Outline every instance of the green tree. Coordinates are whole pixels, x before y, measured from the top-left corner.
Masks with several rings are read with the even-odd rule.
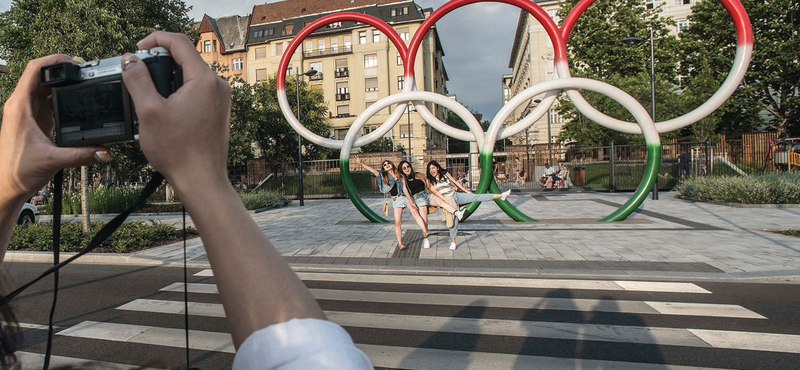
[[[753,27],[754,47],[752,59],[744,79],[736,93],[711,118],[717,122],[717,131],[723,133],[747,132],[760,125],[765,125],[768,129],[777,131],[780,136],[800,135],[800,64],[797,59],[800,54],[800,38],[797,31],[800,27],[800,0],[782,0],[768,1],[742,0]],[[693,95],[695,100],[704,101],[713,94],[727,76],[734,58],[737,43],[735,28],[730,15],[718,1],[701,1],[692,7],[690,28],[681,33],[686,61],[681,68],[687,92]]]
[[[0,80],[3,91],[2,104],[11,95],[22,72],[30,60],[52,54],[59,53],[81,57],[87,60],[101,59],[137,50],[136,43],[150,33],[157,30],[187,33],[191,30],[191,21],[187,16],[189,8],[181,0],[144,0],[126,1],[104,0],[15,0],[9,10],[0,15],[0,58],[7,60],[10,76]],[[109,166],[123,178],[139,173],[148,163],[135,143],[110,145],[116,160],[102,167]]]
[[[386,152],[390,152],[394,150],[393,143],[391,139],[386,137],[383,137],[373,142],[368,144],[361,147],[361,152],[365,153]]]
[[[581,16],[572,29],[567,42],[571,75],[604,81],[622,89],[635,98],[650,112],[651,105],[650,70],[650,57],[649,42],[633,46],[626,46],[621,40],[630,36],[650,39],[649,29],[653,29],[656,73],[656,118],[660,121],[676,117],[685,109],[677,87],[677,75],[679,42],[676,37],[670,34],[669,26],[675,21],[658,16],[658,9],[646,9],[643,0],[623,0],[619,1],[599,1],[592,4]],[[584,118],[564,95],[559,101],[559,112],[566,121],[559,136],[562,141],[574,140],[581,146],[603,145],[609,142],[626,143],[643,142],[642,136],[623,134],[603,127]],[[583,91],[583,95],[592,106],[609,116],[634,123],[632,115],[619,104],[602,94]],[[565,0],[561,5],[558,16],[563,19],[579,0]]]
[[[470,153],[470,143],[456,139],[450,138],[448,141],[448,153]],[[449,111],[445,123],[455,128],[469,132],[469,128],[462,118],[458,115],[451,111]],[[491,122],[482,119],[483,117],[482,113],[471,110],[470,111],[475,118],[480,124],[484,132],[490,127]],[[509,139],[499,140],[495,143],[494,150],[499,151],[503,150],[504,145],[512,145]]]
[[[245,84],[240,92],[236,94],[233,103],[232,123],[241,125],[249,130],[251,137],[258,147],[262,156],[266,158],[269,163],[291,162],[296,160],[298,148],[297,134],[282,114],[277,100],[276,76],[274,75],[266,81],[259,82],[251,86]],[[330,125],[327,120],[328,114],[328,108],[321,90],[311,88],[305,81],[300,81],[300,98],[301,122],[306,128],[323,137],[330,137]],[[304,160],[315,160],[327,158],[332,151],[328,149],[304,140],[305,152],[303,156]],[[286,82],[288,99],[292,109],[296,111],[296,81],[294,77],[287,77]],[[252,98],[247,96],[248,88],[252,93]],[[250,113],[244,112],[249,109],[253,111]],[[243,123],[249,120],[249,124]]]

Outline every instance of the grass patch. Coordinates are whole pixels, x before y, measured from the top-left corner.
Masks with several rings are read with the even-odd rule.
[[[800,230],[796,230],[788,229],[786,230],[777,230],[773,231],[773,232],[784,235],[796,237],[800,237]]]
[[[771,173],[746,176],[698,177],[688,178],[678,184],[675,189],[680,195],[688,199],[698,201],[712,201],[747,204],[800,204],[800,173],[796,172]]]
[[[238,193],[247,210],[254,210],[262,208],[279,208],[288,205],[291,201],[276,191],[266,190],[260,190],[256,191],[248,190],[238,191]]]
[[[155,221],[151,224],[141,221],[125,222],[106,240],[94,251],[103,252],[128,253],[177,241],[182,238],[182,229],[178,229],[173,225]],[[52,224],[47,223],[41,224],[15,225],[9,244],[8,250],[52,251],[53,237]],[[106,224],[102,221],[92,222],[89,233],[84,235],[81,222],[62,222],[61,232],[60,251],[67,252],[77,252],[88,245],[94,235]],[[186,228],[187,237],[193,237],[198,235],[197,230],[191,227]]]

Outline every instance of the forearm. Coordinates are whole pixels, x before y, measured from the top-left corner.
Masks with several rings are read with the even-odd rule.
[[[215,277],[227,316],[230,322],[234,344],[238,347],[253,332],[268,326],[295,318],[326,318],[310,293],[251,218],[233,189],[223,177],[222,183],[210,186],[205,190],[201,187],[177,192],[193,220],[203,240]]]
[[[25,201],[25,196],[21,195],[14,197],[8,194],[4,197],[0,193],[0,266],[4,259],[9,243],[12,232],[17,220],[17,216]]]

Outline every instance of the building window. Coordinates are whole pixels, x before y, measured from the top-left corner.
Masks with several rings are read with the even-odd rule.
[[[264,47],[260,48],[256,48],[255,51],[255,59],[257,60],[266,58],[266,48]]]
[[[376,43],[380,42],[380,31],[378,30],[373,30],[373,42]]]
[[[282,55],[284,51],[284,44],[282,43],[277,43],[272,45],[276,46],[275,47],[275,55],[278,56]]]
[[[350,51],[351,49],[351,37],[349,36],[344,36],[344,43],[345,51]]]
[[[237,58],[233,60],[233,70],[235,71],[244,69],[243,68],[243,59],[241,58]]]
[[[259,81],[264,80],[268,78],[267,70],[265,68],[263,69],[257,69],[256,72],[256,81]]]
[[[336,85],[336,101],[346,101],[350,100],[349,88],[347,82],[338,82]]]
[[[364,58],[364,68],[373,68],[378,66],[378,63],[377,54],[366,54]]]
[[[338,42],[337,38],[331,38],[330,42],[331,46],[331,52],[334,53],[338,53]]]
[[[408,41],[409,39],[409,29],[408,27],[404,27],[397,30],[401,39],[405,41]]]
[[[289,35],[293,33],[293,24],[286,24],[285,26],[284,24],[282,35]]]
[[[212,40],[212,50],[213,52],[217,52],[217,42],[216,40]]]
[[[685,31],[689,26],[689,20],[684,19],[682,20],[678,20],[677,25],[677,32],[679,33]]]
[[[400,137],[403,138],[413,137],[413,129],[407,124],[403,125],[400,125]]]
[[[691,0],[675,0],[675,4],[678,5],[689,5],[691,4]]]
[[[377,130],[378,126],[365,126],[363,129],[363,135],[366,135]],[[366,102],[366,107],[365,109],[370,107],[371,105],[375,103],[376,102]]]
[[[306,50],[306,54],[311,54],[313,51],[313,45],[311,41],[306,41],[305,46]]]
[[[404,76],[398,76],[397,79],[397,84],[398,90],[403,90],[404,88]]]
[[[317,71],[317,73],[309,77],[309,80],[314,81],[321,81],[323,78],[322,67],[322,63],[320,62],[311,62],[309,65],[309,69]]]
[[[318,39],[318,50],[320,53],[321,54],[325,52],[325,41],[324,39],[320,39],[319,41]]]
[[[270,36],[274,34],[274,30],[273,28],[269,28],[265,30],[264,31],[264,36]]]
[[[264,36],[264,30],[258,30],[253,32],[253,37],[255,38],[259,38]]]
[[[397,9],[391,9],[390,14],[391,17],[393,17],[397,16]]]
[[[204,53],[208,53],[211,52],[211,42],[210,40],[206,40],[205,42],[204,40],[204,47],[203,51]]]
[[[397,64],[398,66],[402,66],[403,64],[403,60],[399,52],[397,54]]]
[[[365,91],[367,92],[378,91],[378,79],[374,77],[372,78],[366,78],[365,81]]]
[[[348,77],[349,73],[347,59],[336,59],[335,62],[335,77],[338,78]]]
[[[362,45],[367,43],[367,40],[366,31],[360,31],[359,34],[359,44],[363,44]]]
[[[662,5],[662,4],[664,0],[646,0],[646,8],[649,9],[654,9]]]
[[[288,65],[287,68],[286,72],[286,76],[291,76],[293,75],[294,69],[291,65]]]
[[[349,105],[340,105],[338,106],[337,107],[337,118],[348,117],[350,116],[349,109]],[[346,135],[346,130],[344,130]],[[341,137],[344,138],[344,136]]]

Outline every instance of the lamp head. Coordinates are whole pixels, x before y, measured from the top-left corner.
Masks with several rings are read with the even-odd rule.
[[[625,45],[630,46],[634,46],[646,41],[649,41],[646,39],[642,39],[635,37],[630,36],[625,38],[622,41]]]
[[[310,77],[317,74],[319,72],[316,70],[312,69],[303,73],[303,75]]]

